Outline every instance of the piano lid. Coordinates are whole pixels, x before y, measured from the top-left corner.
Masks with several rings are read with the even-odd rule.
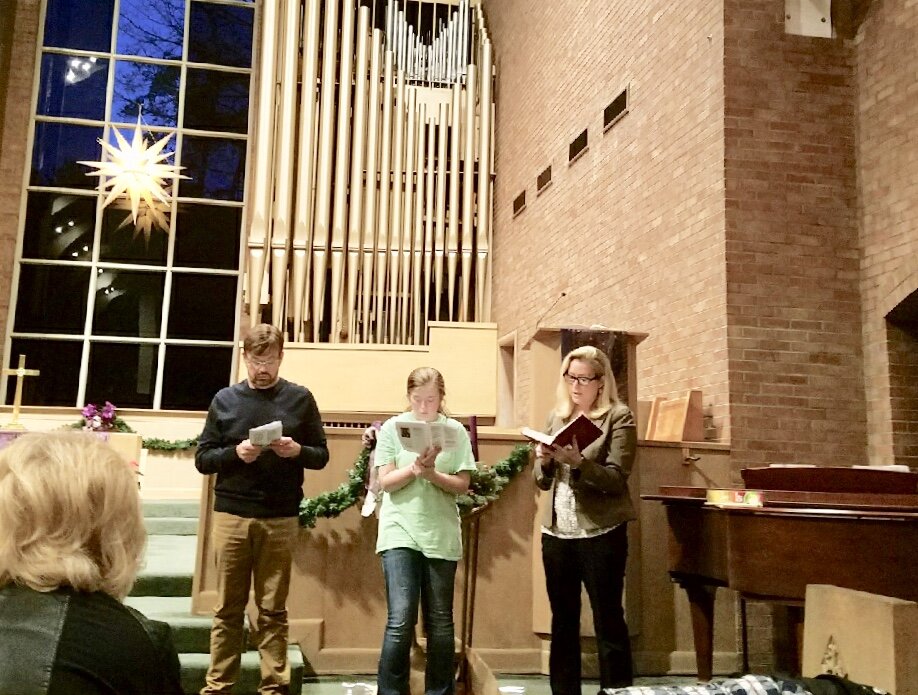
[[[741,473],[745,487],[757,489],[836,493],[899,494],[912,495],[918,493],[918,473],[867,467],[776,467],[758,467],[742,469]]]

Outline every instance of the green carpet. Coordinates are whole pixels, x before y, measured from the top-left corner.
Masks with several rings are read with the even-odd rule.
[[[191,615],[191,592],[197,544],[198,505],[197,501],[145,501],[145,522],[149,533],[144,566],[126,603],[153,619],[167,622],[172,627],[174,643],[179,654],[183,689],[190,695],[199,691],[203,685],[209,662],[209,650],[211,617]],[[243,654],[240,678],[233,691],[237,695],[256,695],[260,677],[258,651],[250,650]],[[294,645],[287,651],[292,673],[290,695],[301,695],[304,670],[303,658],[299,649]]]

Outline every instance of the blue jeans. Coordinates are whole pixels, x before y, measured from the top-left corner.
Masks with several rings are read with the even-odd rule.
[[[388,616],[378,670],[378,695],[409,695],[410,656],[419,604],[422,606],[424,626],[427,637],[425,688],[425,695],[452,695],[454,691],[454,649],[453,595],[457,562],[425,557],[421,552],[406,548],[396,548],[383,551],[381,556],[386,585]]]

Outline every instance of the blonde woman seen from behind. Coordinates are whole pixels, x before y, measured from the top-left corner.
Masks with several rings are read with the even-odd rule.
[[[546,432],[552,434],[582,413],[602,429],[602,436],[581,451],[576,442],[566,448],[537,444],[534,471],[536,486],[550,493],[550,504],[546,505],[542,522],[542,555],[548,596],[552,614],[549,666],[552,695],[581,695],[580,608],[581,584],[586,588],[592,610],[600,672],[600,690],[632,685],[632,662],[629,636],[622,605],[627,545],[627,522],[635,517],[627,482],[635,461],[636,433],[632,411],[618,400],[615,381],[607,355],[593,346],[584,346],[569,352],[561,362],[556,405],[549,417]]]
[[[0,693],[95,694],[180,694],[179,665],[168,625],[149,620],[121,602],[133,584],[143,557],[146,539],[135,473],[126,461],[94,435],[79,431],[23,435],[0,452]]]

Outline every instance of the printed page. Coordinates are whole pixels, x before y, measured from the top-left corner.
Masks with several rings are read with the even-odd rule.
[[[278,439],[282,436],[282,425],[281,421],[277,420],[261,426],[249,429],[249,439],[252,444],[256,446],[266,446]]]
[[[431,441],[434,446],[439,446],[442,451],[455,451],[459,446],[459,435],[456,428],[445,423],[430,423],[429,426],[431,434]]]
[[[407,450],[416,453],[421,453],[427,448],[431,447],[431,437],[430,430],[427,423],[406,421],[395,423],[396,432],[403,447]]]

